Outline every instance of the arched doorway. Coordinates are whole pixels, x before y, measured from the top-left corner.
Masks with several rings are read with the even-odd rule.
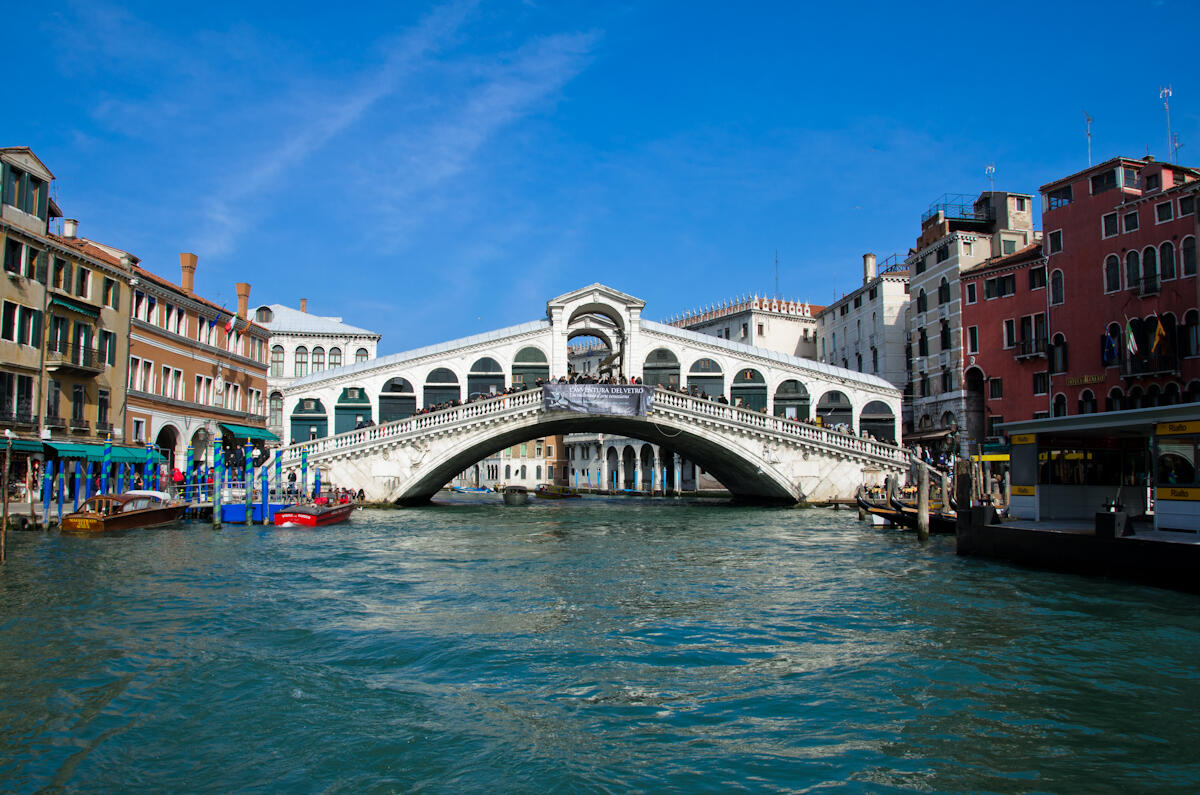
[[[319,398],[302,398],[297,403],[290,417],[290,442],[294,444],[328,436],[328,418],[326,410]]]
[[[400,377],[394,377],[385,383],[379,396],[379,422],[384,423],[412,416],[416,410],[416,398],[414,390],[410,382]]]
[[[641,445],[640,456],[640,474],[639,483],[641,490],[652,494],[656,489],[661,490],[662,484],[655,482],[656,476],[654,468],[654,453],[652,445],[648,444]]]
[[[179,439],[179,435],[176,429],[170,425],[164,425],[156,436],[155,445],[158,451],[163,457],[167,472],[170,473],[176,466],[176,450]]]
[[[549,372],[548,359],[543,351],[535,347],[525,347],[520,350],[514,358],[512,370],[512,382],[514,386],[522,385],[526,388],[530,388],[537,384],[538,379],[545,381],[549,379]]]
[[[448,368],[436,368],[428,374],[424,387],[424,398],[423,407],[428,410],[435,406],[460,400],[461,392],[457,375]]]
[[[985,415],[986,407],[985,384],[986,379],[982,370],[977,367],[972,367],[964,374],[964,384],[966,393],[965,420],[968,438],[978,446],[983,445],[986,434],[986,422]]]
[[[882,401],[871,401],[865,405],[859,419],[859,428],[879,440],[895,444],[896,438],[896,425],[895,416],[890,406]]]
[[[832,390],[823,394],[817,404],[816,410],[818,422],[825,427],[832,427],[840,425],[844,425],[849,431],[853,431],[853,418],[851,402],[845,394],[837,390]]]
[[[633,490],[635,486],[638,462],[636,452],[632,445],[625,445],[621,453],[622,461],[622,472],[623,476],[620,487],[625,490]]]
[[[714,398],[724,394],[724,378],[722,369],[716,361],[708,358],[701,358],[692,364],[689,370],[688,383],[688,390],[694,394],[702,392],[709,397]]]
[[[799,380],[790,379],[780,384],[775,393],[773,404],[774,415],[799,420],[807,420],[810,416],[811,400],[806,387]]]
[[[334,434],[343,433],[373,422],[370,402],[365,390],[360,387],[347,387],[342,390],[335,407],[334,417],[335,423]]]
[[[616,491],[620,487],[617,485],[619,480],[619,465],[620,457],[616,447],[607,447],[605,454],[605,461],[606,465],[600,474],[604,477],[603,489]]]
[[[210,440],[208,430],[204,427],[200,427],[193,434],[190,442],[193,453],[193,467],[198,468],[203,465],[209,465],[209,444]]]
[[[659,348],[650,352],[643,366],[643,382],[648,385],[659,385],[678,389],[680,383],[681,367],[678,359],[674,353],[668,349]]]
[[[477,395],[484,396],[503,392],[505,386],[503,369],[495,359],[490,357],[482,357],[473,363],[468,374],[467,390],[469,399]]]
[[[731,384],[731,403],[750,409],[766,411],[767,406],[767,389],[765,379],[758,370],[751,368],[747,368],[736,371]]]

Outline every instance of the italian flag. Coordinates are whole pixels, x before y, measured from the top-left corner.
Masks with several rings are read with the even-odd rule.
[[[1138,356],[1138,348],[1131,320],[1127,318],[1126,333],[1126,339],[1127,349],[1130,355],[1134,356]]]

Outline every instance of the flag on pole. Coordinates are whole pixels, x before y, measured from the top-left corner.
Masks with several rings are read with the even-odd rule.
[[[227,334],[231,333],[234,327],[235,321],[234,316],[231,316],[225,325],[225,330]]]
[[[1125,334],[1126,338],[1126,346],[1128,351],[1131,356],[1138,356],[1138,347],[1134,332],[1132,325],[1132,320],[1127,318],[1126,330]]]
[[[1156,317],[1156,328],[1153,341],[1151,347],[1151,351],[1155,353],[1161,354],[1165,352],[1167,337],[1165,329],[1161,317]]]
[[[1103,341],[1102,358],[1102,363],[1106,366],[1117,363],[1119,352],[1119,341],[1113,333],[1109,332],[1104,335]]]

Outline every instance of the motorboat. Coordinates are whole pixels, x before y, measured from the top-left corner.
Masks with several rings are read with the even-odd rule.
[[[189,503],[175,500],[165,492],[150,490],[134,490],[118,494],[103,494],[94,496],[86,500],[79,510],[66,515],[62,518],[61,531],[69,533],[96,533],[120,530],[156,527],[173,523],[179,519],[189,507]]]
[[[461,486],[451,486],[451,491],[456,493],[473,494],[485,494],[492,493],[490,489],[481,487]]]
[[[275,512],[274,521],[275,525],[283,527],[320,527],[337,524],[348,520],[355,506],[349,502],[333,504],[327,503],[319,504],[315,502],[310,504],[297,504],[281,508]]]
[[[537,485],[533,495],[540,499],[577,499],[582,496],[575,490],[565,486],[544,483]]]
[[[524,505],[528,504],[529,498],[529,491],[525,486],[515,485],[510,485],[503,488],[503,497],[505,505],[514,506]]]

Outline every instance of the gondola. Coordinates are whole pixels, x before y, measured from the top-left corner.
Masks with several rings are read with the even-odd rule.
[[[955,511],[937,510],[931,504],[929,514],[929,532],[939,534],[954,534],[957,530],[957,516]],[[901,513],[903,517],[901,524],[906,527],[917,528],[918,509],[915,505],[900,500],[893,489],[888,495],[889,504],[895,510]]]
[[[905,515],[896,509],[879,504],[871,500],[866,496],[864,487],[860,486],[856,494],[856,500],[859,508],[870,515],[878,517],[895,526],[904,527]]]

